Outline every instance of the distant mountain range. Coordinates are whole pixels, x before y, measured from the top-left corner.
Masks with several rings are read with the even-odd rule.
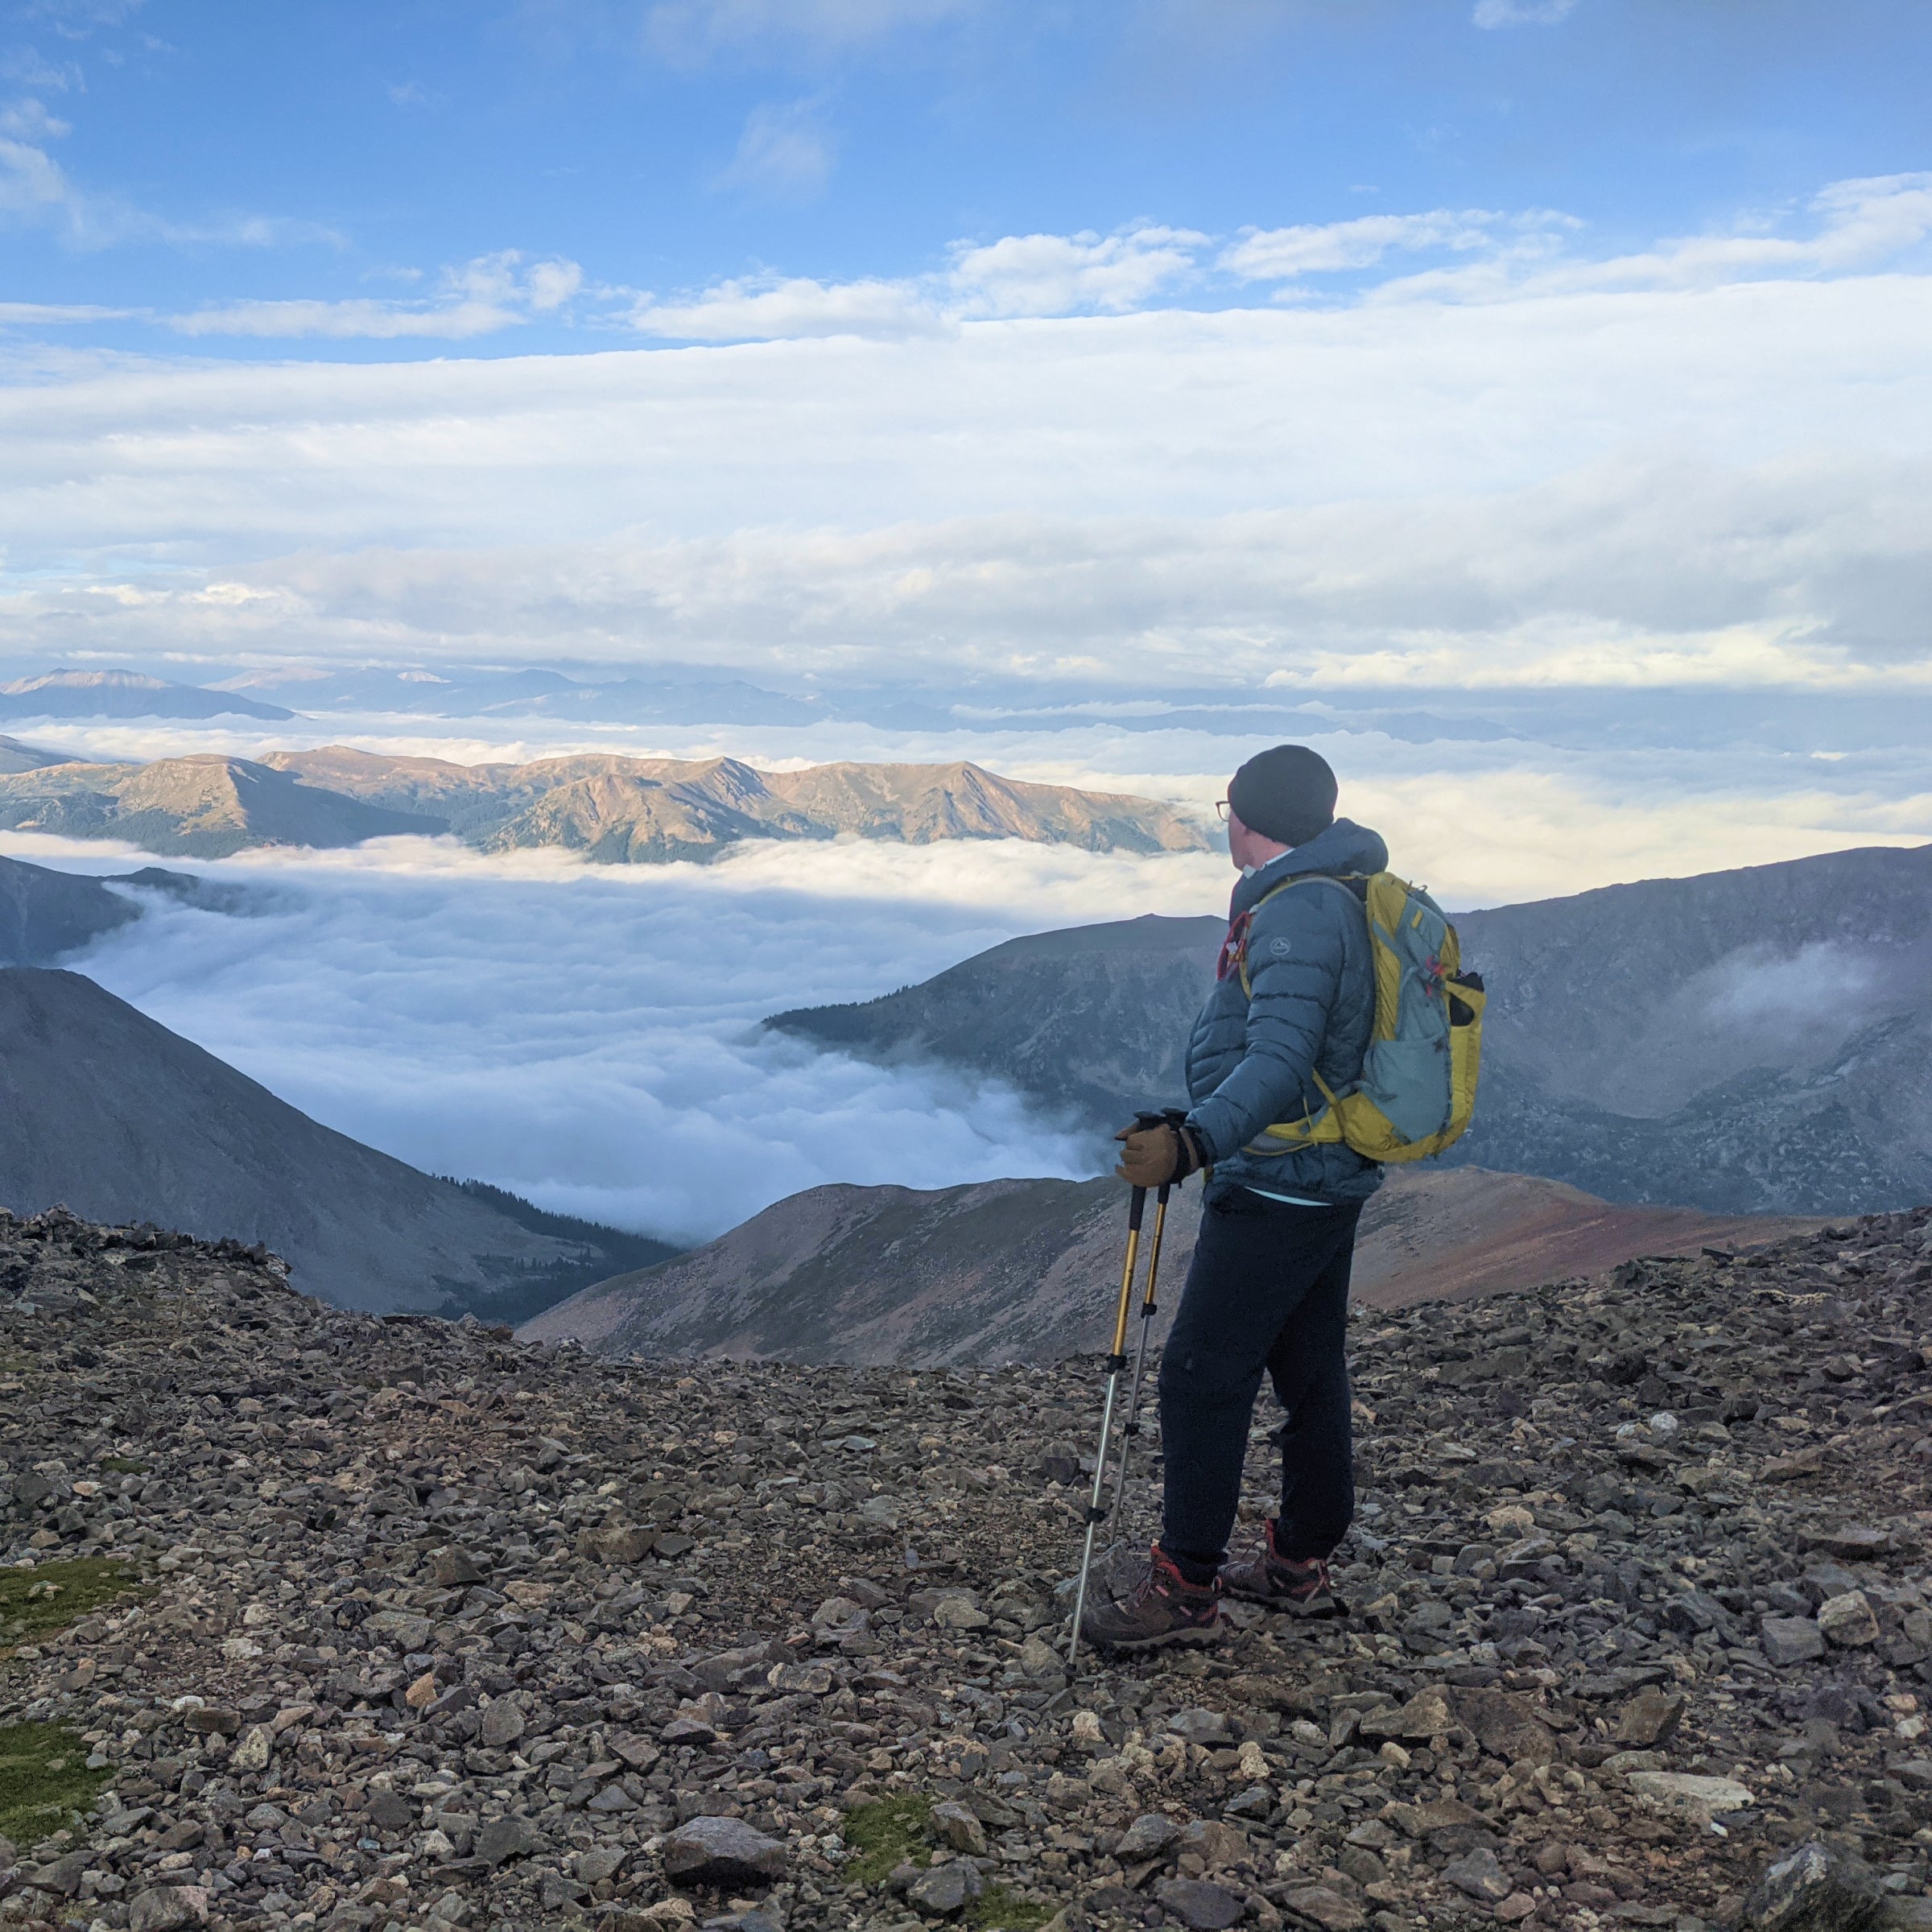
[[[338,1305],[384,1311],[433,1310],[515,1320],[584,1285],[670,1256],[667,1245],[550,1214],[496,1189],[434,1178],[320,1125],[85,977],[70,972],[16,968],[0,971],[0,1203],[23,1215],[63,1203],[83,1216],[119,1224],[144,1220],[207,1236],[263,1242],[291,1263],[296,1286]]]
[[[229,692],[182,684],[124,670],[59,670],[0,684],[0,719],[166,717],[192,720],[230,715],[274,720],[289,720],[295,713],[281,706]]]
[[[1827,1214],[1877,1211],[1932,1199],[1932,847],[1856,850],[1679,880],[1654,881],[1457,916],[1466,958],[1484,973],[1491,992],[1476,1125],[1447,1158],[1563,1180],[1616,1202],[1696,1205],[1714,1212]],[[1125,921],[1009,941],[911,989],[864,1004],[781,1013],[766,1024],[828,1048],[876,1059],[930,1059],[999,1077],[1100,1135],[1141,1106],[1179,1102],[1186,1032],[1212,976],[1221,920]]]
[[[895,1187],[825,1186],[786,1199],[711,1244],[649,1269],[597,1284],[529,1319],[519,1332],[527,1340],[574,1340],[603,1356],[764,1357],[807,1362],[954,1365],[1044,1360],[1105,1350],[1110,1334],[1124,1232],[1125,1191],[1118,1183],[1020,1179],[922,1192]],[[1616,1208],[1559,1183],[1468,1167],[1394,1174],[1364,1214],[1353,1298],[1385,1309],[1442,1295],[1470,1295],[1602,1272],[1633,1256],[1767,1242],[1811,1224],[1670,1209]],[[1173,1198],[1164,1249],[1157,1339],[1170,1321],[1195,1239],[1202,1197],[1197,1183]]]
[[[0,828],[126,840],[159,853],[215,857],[266,844],[336,848],[390,834],[454,835],[485,852],[555,846],[616,865],[710,858],[745,839],[829,840],[845,836],[910,842],[1005,838],[1142,852],[1205,848],[1203,830],[1158,801],[1003,779],[973,765],[834,764],[766,774],[735,760],[644,760],[600,755],[477,766],[331,747],[250,760],[211,754],[159,760],[147,764],[42,764],[0,775]]]

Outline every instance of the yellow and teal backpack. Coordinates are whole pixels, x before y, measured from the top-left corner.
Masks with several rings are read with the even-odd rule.
[[[1457,931],[1426,890],[1385,871],[1370,875],[1307,874],[1289,880],[1263,896],[1254,910],[1284,891],[1322,885],[1344,890],[1364,906],[1376,976],[1376,1015],[1360,1079],[1338,1095],[1315,1073],[1323,1104],[1302,1119],[1270,1125],[1244,1150],[1254,1156],[1283,1154],[1301,1146],[1340,1142],[1377,1163],[1416,1161],[1439,1154],[1461,1137],[1472,1117],[1480,1066],[1484,993],[1480,974],[1463,972]],[[1239,973],[1244,993],[1252,995],[1244,945]]]

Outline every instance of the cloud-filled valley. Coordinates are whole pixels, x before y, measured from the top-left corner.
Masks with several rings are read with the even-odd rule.
[[[142,921],[68,963],[328,1125],[431,1171],[489,1179],[549,1208],[673,1239],[707,1239],[782,1195],[830,1179],[933,1186],[1014,1174],[1076,1175],[1098,1170],[1102,1150],[1034,1121],[1014,1095],[920,1071],[878,1069],[753,1034],[756,1020],[781,1007],[886,993],[1019,931],[1131,910],[1197,907],[1219,877],[1199,855],[1142,864],[1050,848],[762,847],[715,864],[613,873],[543,853],[484,861],[446,841],[394,840],[349,854],[254,857],[194,869],[249,889],[250,913],[228,917],[151,895]],[[125,870],[126,861],[14,836],[9,852],[76,871]]]

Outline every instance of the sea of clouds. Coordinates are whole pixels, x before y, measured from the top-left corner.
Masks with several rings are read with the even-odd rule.
[[[448,840],[394,840],[338,853],[261,853],[187,869],[243,889],[247,911],[237,917],[142,893],[146,916],[67,963],[328,1125],[433,1172],[486,1179],[554,1209],[684,1242],[709,1238],[786,1194],[831,1181],[931,1187],[1013,1174],[1084,1175],[1100,1171],[1112,1150],[1034,1118],[1011,1092],[917,1067],[874,1067],[758,1030],[761,1018],[792,1006],[877,997],[1022,931],[1149,910],[1198,910],[1225,893],[1220,862],[1199,854],[1143,860],[1009,843],[902,848],[873,844],[749,846],[713,865],[603,869],[550,852],[483,858]],[[0,841],[10,855],[76,871],[125,871],[131,855],[12,834]]]

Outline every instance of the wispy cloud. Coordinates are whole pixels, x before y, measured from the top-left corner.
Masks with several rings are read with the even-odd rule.
[[[1183,293],[1210,308],[1224,307],[1253,283],[1276,283],[1280,299],[1306,300],[1312,287],[1335,302],[1482,303],[1592,290],[1691,287],[1861,272],[1905,257],[1932,233],[1932,172],[1847,180],[1828,186],[1802,208],[1752,215],[1725,230],[1663,240],[1650,250],[1618,255],[1589,254],[1586,223],[1559,210],[1436,209],[1244,231],[1212,254],[1213,238],[1199,232],[1141,222],[1112,233],[1036,233],[953,244],[945,268],[926,275],[835,283],[774,271],[726,279],[701,290],[634,299],[627,319],[642,333],[663,339],[720,341],[849,334],[894,339],[946,332],[977,319],[1122,313],[1164,304]]]
[[[583,284],[581,270],[576,263],[557,258],[526,264],[521,252],[508,250],[444,271],[440,293],[431,300],[406,302],[377,298],[246,300],[167,317],[169,326],[185,335],[390,340],[419,337],[459,341],[475,338],[526,323],[536,316],[554,316],[566,307]]]
[[[66,304],[22,302],[0,302],[0,326],[25,328],[64,325],[128,319],[146,312],[89,304]]]
[[[692,64],[721,53],[763,52],[777,43],[834,51],[869,46],[906,29],[929,28],[985,10],[987,0],[659,0],[646,12],[642,39],[648,52],[681,64]]]
[[[1362,299],[1486,300],[1593,289],[1704,287],[1759,279],[1821,276],[1860,271],[1903,257],[1932,233],[1932,171],[1844,180],[1829,185],[1802,208],[1754,212],[1726,229],[1661,240],[1653,248],[1632,254],[1592,256],[1583,251],[1587,226],[1559,211],[1435,210],[1417,214],[1359,217],[1334,223],[1247,231],[1219,257],[1217,266],[1241,279],[1290,283],[1310,275],[1345,274],[1381,266],[1391,258],[1435,254],[1454,258],[1443,266],[1411,268],[1355,285]]]
[[[1046,234],[1009,237],[985,246],[956,245],[946,285],[960,313],[969,316],[1056,316],[1085,312],[1117,313],[1139,307],[1187,276],[1208,237],[1196,232],[1141,224],[1108,236],[1088,231],[1070,236]]]
[[[1121,313],[1138,307],[1189,276],[1208,237],[1192,231],[1141,224],[1108,236],[1089,231],[1068,236],[1038,233],[1003,237],[990,244],[956,243],[947,269],[927,276],[836,283],[776,275],[730,279],[691,294],[667,299],[644,296],[630,310],[630,322],[641,332],[661,338],[707,341],[852,335],[890,339],[944,332],[974,319]]]
[[[189,221],[175,220],[134,206],[118,196],[96,192],[74,182],[49,151],[71,131],[70,123],[52,114],[37,97],[28,97],[0,105],[0,221],[19,227],[52,228],[69,246],[88,250],[137,241],[260,247],[303,242],[340,242],[341,237],[318,225],[251,213],[217,214]]]
[[[663,339],[704,342],[789,340],[839,336],[890,339],[942,332],[948,326],[944,316],[906,283],[874,279],[827,284],[806,278],[730,279],[686,298],[663,300],[646,295],[630,310],[628,320],[641,333]]]
[[[1579,0],[1478,0],[1472,14],[1473,23],[1480,29],[1492,30],[1530,25],[1553,25],[1559,23],[1574,11]]]
[[[140,10],[145,0],[24,0],[16,9],[16,17],[26,23],[39,23],[69,38],[83,39],[101,28],[122,24]]]
[[[807,201],[822,192],[836,165],[836,139],[823,120],[819,102],[810,100],[755,106],[748,115],[733,159],[718,176],[716,185],[766,199],[790,201]]]
[[[1361,269],[1377,265],[1389,254],[1440,250],[1463,253],[1496,249],[1500,231],[1554,225],[1562,218],[1547,216],[1509,217],[1489,211],[1439,209],[1417,214],[1371,216],[1323,224],[1300,225],[1272,229],[1248,229],[1218,258],[1220,268],[1245,280],[1289,279],[1310,275]]]

